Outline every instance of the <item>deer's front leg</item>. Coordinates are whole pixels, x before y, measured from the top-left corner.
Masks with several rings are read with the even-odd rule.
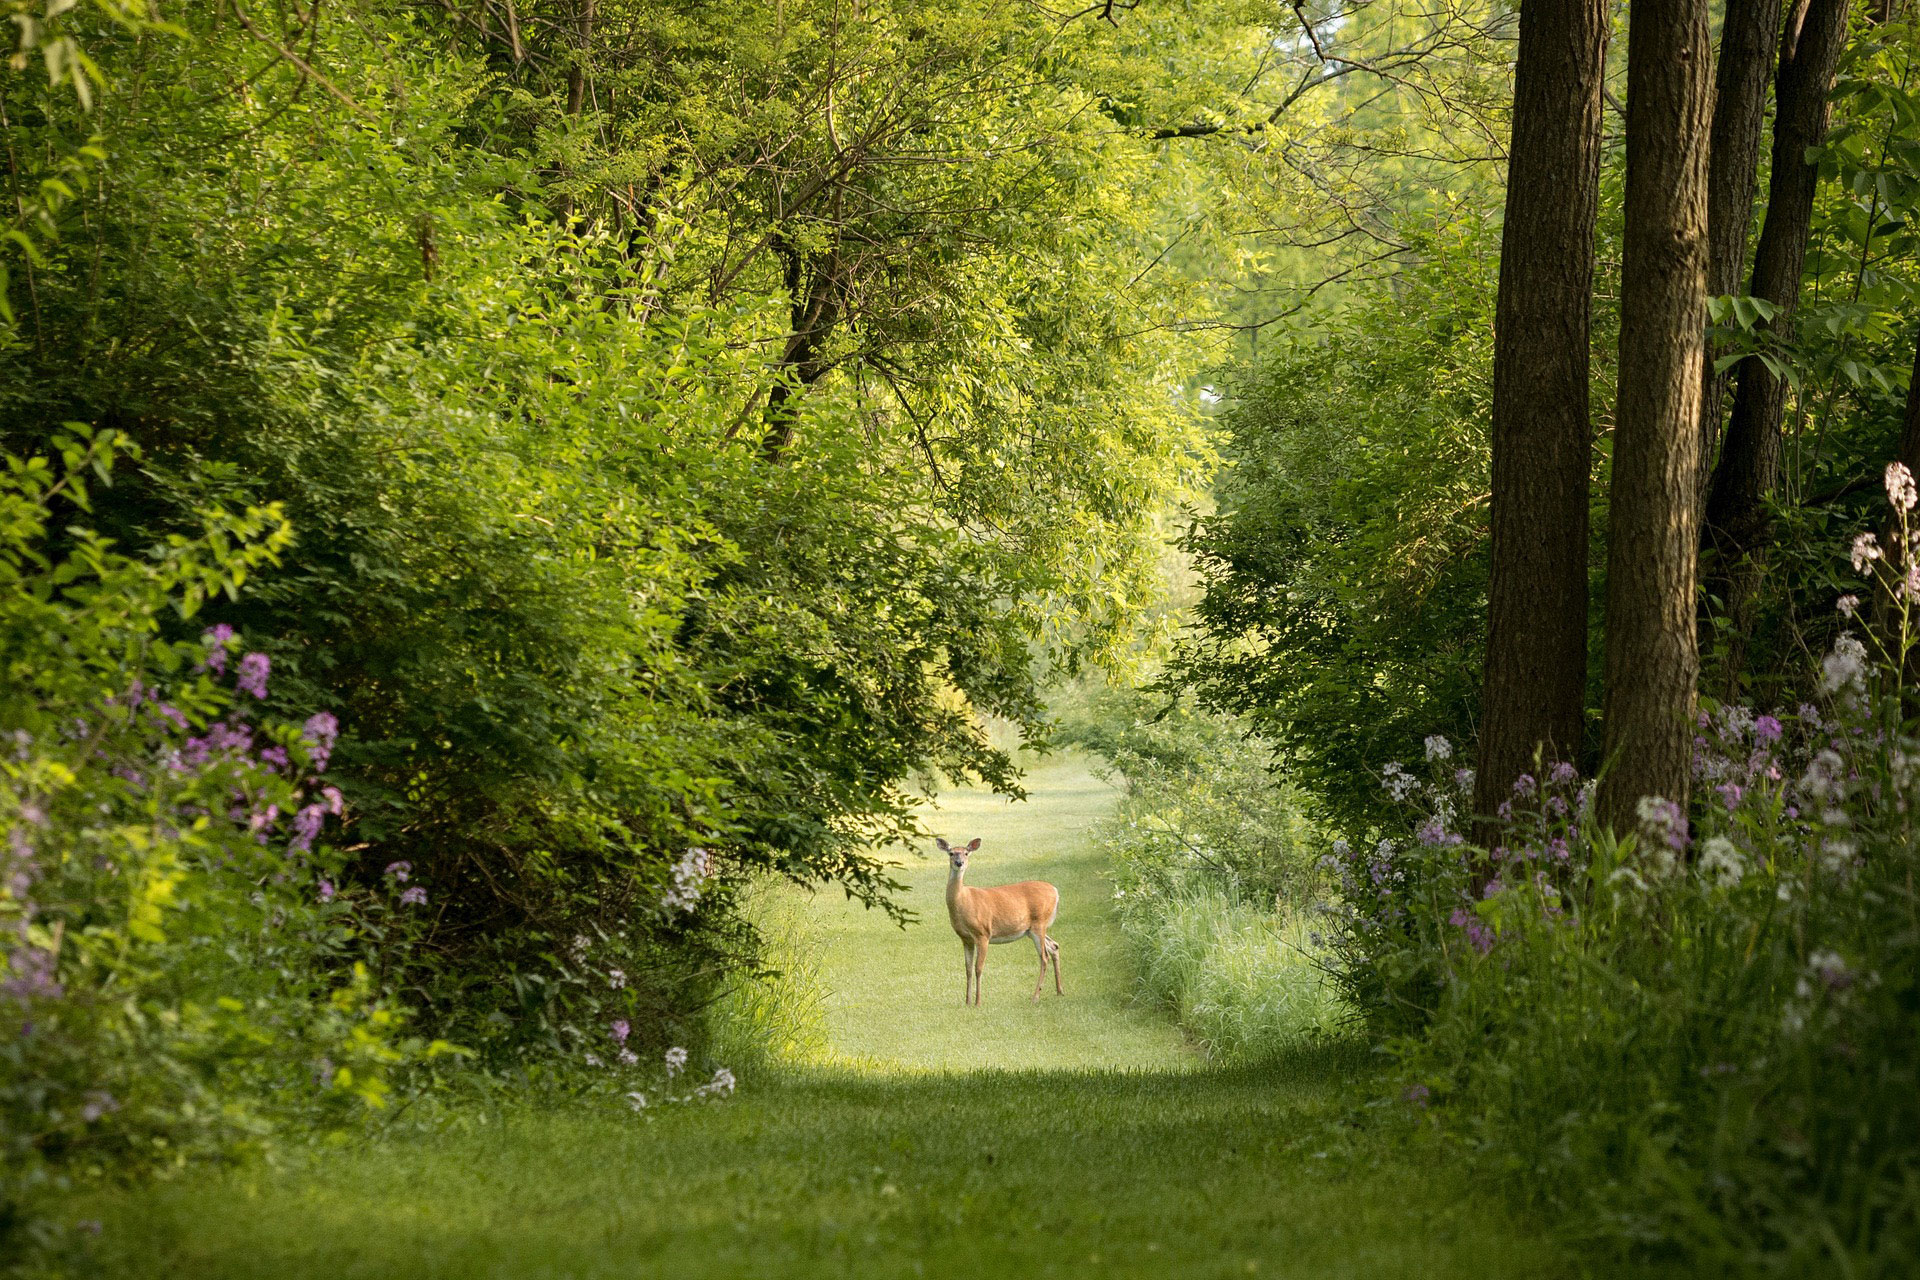
[[[962,936],[960,940],[963,950],[963,979],[965,988],[963,996],[963,1005],[973,1004],[974,962],[974,945],[970,938]]]
[[[973,941],[973,981],[974,1005],[981,1005],[983,997],[982,980],[985,960],[990,940],[984,936],[978,936]]]

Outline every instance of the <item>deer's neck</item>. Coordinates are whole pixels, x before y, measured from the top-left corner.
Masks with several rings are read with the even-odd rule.
[[[967,891],[962,880],[966,869],[962,868],[950,868],[946,891],[946,899],[951,914],[957,914],[965,897]]]

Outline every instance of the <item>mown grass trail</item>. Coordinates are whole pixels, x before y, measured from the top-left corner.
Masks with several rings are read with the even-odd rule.
[[[844,1063],[753,1080],[730,1103],[632,1114],[584,1109],[524,1111],[422,1140],[311,1154],[283,1167],[205,1176],[86,1207],[105,1223],[81,1264],[97,1275],[284,1278],[939,1277],[1549,1277],[1572,1273],[1566,1259],[1466,1180],[1392,1103],[1372,1105],[1349,1081],[1367,1068],[1366,1055],[1338,1047],[1251,1069],[1207,1069],[1154,1012],[1129,1003],[1127,962],[1083,827],[1104,802],[1098,783],[1070,765],[1040,771],[1029,807],[966,794],[950,799],[936,825],[985,839],[977,874],[983,884],[1041,874],[1060,883],[1068,996],[1028,1004],[1034,972],[1030,945],[994,949],[982,1009],[962,1008],[959,950],[940,909],[938,863],[906,870],[925,920],[906,932],[839,902],[815,904],[829,942],[830,1026]]]
[[[1179,1070],[1199,1064],[1166,1016],[1133,1000],[1134,984],[1098,855],[1087,838],[1088,828],[1113,804],[1114,790],[1076,760],[1037,768],[1028,779],[1029,801],[1014,803],[985,791],[961,790],[945,794],[925,817],[930,828],[956,842],[980,836],[984,845],[970,860],[968,884],[985,887],[1030,879],[1050,880],[1062,891],[1054,933],[1060,944],[1065,998],[1054,996],[1051,979],[1040,1003],[1030,1000],[1039,965],[1028,941],[993,946],[987,959],[981,1007],[965,1008],[961,947],[949,924],[944,896],[948,864],[936,853],[902,867],[896,876],[910,886],[902,901],[919,915],[918,923],[902,931],[878,911],[868,911],[835,895],[822,895],[814,912],[823,939],[828,1031],[835,1050],[852,1066],[875,1071],[1121,1068]]]

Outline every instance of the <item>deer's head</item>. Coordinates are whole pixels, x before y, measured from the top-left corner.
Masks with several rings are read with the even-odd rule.
[[[980,847],[982,841],[978,837],[962,847],[953,846],[943,839],[936,838],[936,846],[948,856],[951,868],[957,872],[965,869],[969,855]]]

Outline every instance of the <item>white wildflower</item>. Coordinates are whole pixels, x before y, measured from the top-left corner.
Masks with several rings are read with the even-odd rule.
[[[1858,851],[1857,847],[1852,841],[1839,839],[1830,839],[1822,843],[1820,858],[1822,868],[1830,874],[1843,875],[1852,871],[1856,866]]]
[[[1725,836],[1715,836],[1705,841],[1701,847],[1698,866],[1701,876],[1720,888],[1730,888],[1740,883],[1747,870],[1746,860],[1732,840]]]
[[[1828,991],[1841,991],[1853,985],[1855,975],[1842,956],[1831,950],[1822,949],[1812,953],[1808,960],[1808,972],[1818,978]]]
[[[685,1048],[676,1046],[668,1049],[665,1054],[665,1063],[667,1074],[669,1078],[676,1076],[685,1066],[688,1059],[688,1052]]]
[[[1860,604],[1859,596],[1852,594],[1847,594],[1839,598],[1836,603],[1836,607],[1843,617],[1850,619],[1854,617]]]
[[[1865,674],[1867,654],[1864,644],[1853,635],[1842,635],[1836,640],[1833,651],[1823,660],[1822,692],[1832,693],[1859,682]]]
[[[1905,464],[1895,461],[1885,467],[1884,482],[1890,504],[1900,511],[1911,511],[1920,499],[1920,491],[1916,490],[1915,478]]]
[[[1444,735],[1433,735],[1427,737],[1424,742],[1427,761],[1443,761],[1451,758],[1453,754],[1453,748],[1451,742]]]
[[[676,910],[692,911],[698,903],[706,880],[712,876],[711,854],[706,850],[701,848],[689,848],[672,870],[673,885],[661,898],[663,908],[670,912]]]
[[[626,976],[622,970],[617,968],[613,968],[608,971],[607,976],[609,987],[614,990],[619,990],[624,988],[626,984]]]
[[[1871,532],[1863,532],[1856,537],[1852,546],[1851,560],[1855,572],[1864,572],[1868,565],[1881,558],[1882,552],[1875,535]]]
[[[647,1107],[648,1101],[644,1093],[635,1091],[625,1094],[633,1110],[638,1111]]]
[[[1822,749],[1810,762],[1798,785],[1800,790],[1810,801],[1837,798],[1842,794],[1841,778],[1845,769],[1845,761],[1832,749]]]
[[[716,1070],[710,1082],[695,1089],[695,1096],[710,1097],[729,1097],[735,1089],[735,1079],[731,1071],[723,1067]]]
[[[1411,775],[1397,762],[1390,762],[1384,767],[1382,784],[1395,802],[1406,800],[1417,787],[1417,780]]]

